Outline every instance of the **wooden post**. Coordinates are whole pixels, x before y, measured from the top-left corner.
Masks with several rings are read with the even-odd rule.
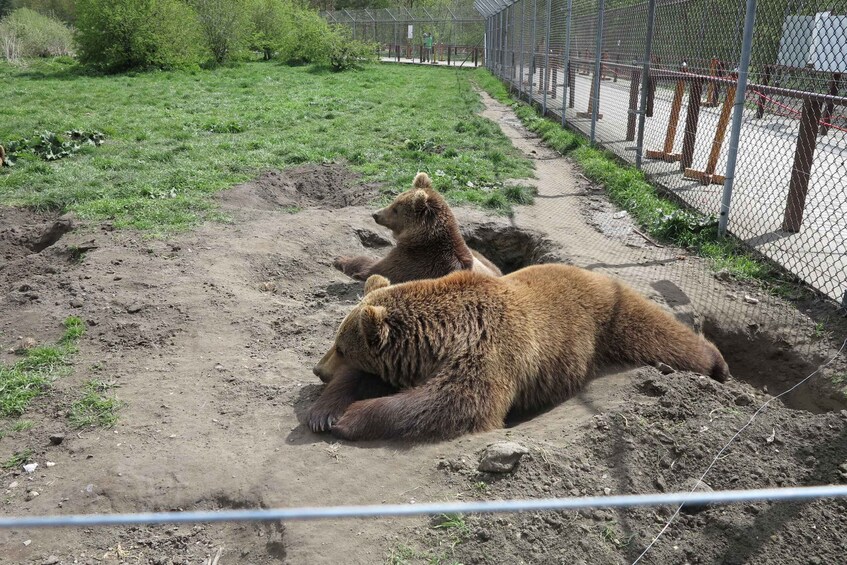
[[[821,120],[823,123],[820,124],[819,134],[823,136],[828,134],[830,121],[832,117],[834,109],[834,104],[832,101],[828,101],[825,106]],[[833,96],[837,96],[842,76],[840,73],[833,73],[832,78],[829,83],[829,95]]]
[[[638,107],[638,98],[641,74],[639,69],[634,68],[631,72],[631,81],[629,97],[629,109],[627,121],[626,141],[632,141],[635,139],[636,125],[636,119]]]
[[[569,108],[575,108],[575,79],[576,71],[573,65],[569,63],[568,66],[569,80],[568,78],[569,90]]]
[[[556,100],[557,94],[557,81],[558,67],[555,60],[552,64],[552,85],[551,98]]]
[[[450,66],[451,64],[451,52],[452,48],[448,43],[447,50],[447,65]]]
[[[666,131],[666,135],[664,145],[662,150],[656,151],[646,150],[646,157],[650,159],[659,159],[668,162],[680,161],[682,155],[678,153],[673,154],[673,147],[678,126],[680,112],[685,89],[685,80],[679,79],[676,84],[671,110]]]
[[[764,114],[764,111],[766,103],[766,97],[763,93],[759,95],[757,102],[756,118],[762,118]],[[762,84],[766,86],[769,85],[771,76],[771,65],[765,65],[764,69],[764,73]]]
[[[710,81],[707,88],[707,94],[706,101],[703,105],[707,107],[716,107],[718,104],[718,91],[716,83]],[[718,76],[718,58],[712,58],[710,64],[709,75],[714,77]]]
[[[618,80],[618,65],[615,65],[613,69],[613,82],[617,82]],[[616,56],[616,63],[620,65],[620,55],[619,52]]]
[[[656,80],[652,75],[649,76],[645,115],[647,117],[653,117],[654,109],[654,104],[656,88]]]
[[[608,65],[606,64],[608,60],[608,53],[604,51],[601,55],[601,80],[608,80],[606,76],[608,69]]]
[[[822,101],[805,98],[800,121],[800,127],[791,176],[782,229],[789,232],[796,233],[800,231],[803,217],[806,198],[816,145],[816,136],[822,112]]]
[[[593,115],[594,105],[599,104],[598,95],[599,97],[598,88],[598,84],[592,79],[592,86],[590,92],[587,111],[585,112],[577,112],[576,117],[581,118],[591,119]],[[598,120],[603,118],[603,115],[598,112],[597,117]],[[602,70],[601,72],[601,81],[602,79]]]
[[[701,79],[696,78],[690,83],[689,99],[686,117],[685,128],[683,136],[683,145],[681,161],[681,168],[684,170],[692,166],[696,140],[696,136],[698,125],[703,83]]]
[[[699,171],[689,168],[684,171],[684,178],[699,180],[702,184],[707,185],[711,183],[721,185],[725,179],[723,176],[714,174],[716,169],[721,149],[725,136],[731,113],[736,91],[736,84],[732,84],[727,89],[727,95],[724,101],[719,119],[707,165],[705,171]]]

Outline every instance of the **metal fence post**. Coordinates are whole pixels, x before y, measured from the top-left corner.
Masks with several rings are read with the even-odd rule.
[[[542,115],[546,117],[547,109],[547,94],[550,74],[549,59],[550,48],[551,12],[552,0],[547,0],[546,25],[545,50],[544,69],[542,81],[543,96],[542,107]],[[556,88],[554,84],[552,88]]]
[[[564,68],[562,104],[562,109],[561,116],[562,126],[566,127],[566,114],[570,73],[570,60],[571,28],[573,0],[568,0],[567,5],[564,53]]]
[[[596,47],[593,83],[592,87],[594,102],[592,106],[591,124],[590,131],[590,140],[591,144],[595,144],[596,126],[599,110],[600,89],[601,75],[601,59],[603,35],[605,0],[598,0],[598,9],[597,32]]]
[[[520,60],[518,82],[518,89],[520,98],[524,97],[523,96],[524,50],[524,42],[525,20],[525,14],[526,0],[521,0],[521,28],[519,48],[520,54]]]
[[[738,70],[738,81],[735,98],[733,116],[731,125],[727,164],[724,187],[719,215],[719,225],[718,230],[719,236],[725,235],[727,229],[737,158],[740,135],[752,48],[752,42],[756,13],[756,0],[747,0],[742,44],[741,59]]]
[[[655,18],[656,0],[648,0],[647,26],[645,48],[645,53],[643,63],[640,98],[638,110],[638,124],[636,148],[636,168],[641,169],[642,165],[642,161],[647,100],[647,95],[650,88],[649,84],[650,76],[650,67],[652,55],[652,48]]]
[[[535,63],[536,61],[536,39],[537,17],[537,0],[533,0],[532,21],[532,27],[530,49],[529,74],[529,103],[532,104],[533,100],[534,83],[536,67]]]

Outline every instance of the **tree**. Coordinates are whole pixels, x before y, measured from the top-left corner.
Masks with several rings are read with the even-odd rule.
[[[248,46],[250,38],[249,6],[246,0],[192,0],[191,3],[198,14],[200,25],[206,38],[207,44],[215,61],[219,63],[237,58],[244,49]]]

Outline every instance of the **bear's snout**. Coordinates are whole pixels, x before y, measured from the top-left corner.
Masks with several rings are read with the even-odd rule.
[[[379,220],[379,214],[380,213],[376,212],[372,214],[373,219],[378,222]]]

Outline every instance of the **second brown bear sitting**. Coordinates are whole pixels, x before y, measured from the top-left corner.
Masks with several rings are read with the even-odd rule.
[[[372,275],[379,274],[396,283],[422,279],[439,278],[455,271],[467,270],[493,276],[502,276],[500,270],[491,262],[479,253],[470,249],[461,235],[457,221],[444,198],[432,188],[431,180],[426,173],[417,173],[411,190],[399,195],[390,205],[374,213],[374,221],[391,230],[397,242],[395,247],[381,260],[365,256],[336,258],[333,263],[334,267],[351,277],[363,281]]]

